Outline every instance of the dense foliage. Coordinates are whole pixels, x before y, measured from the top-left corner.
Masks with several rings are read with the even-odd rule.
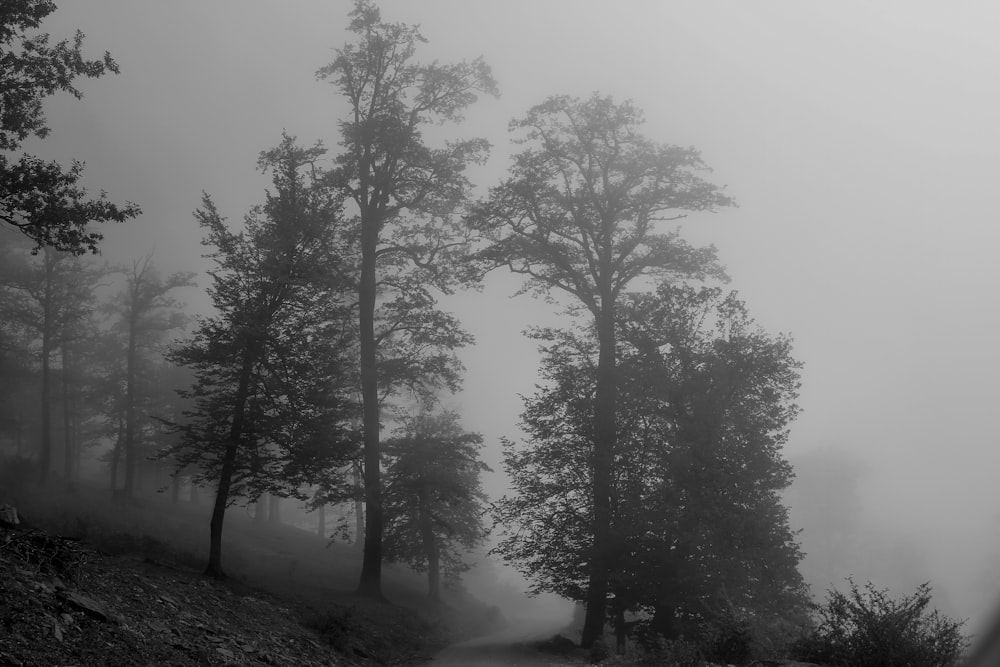
[[[342,436],[352,380],[340,355],[353,344],[352,330],[344,326],[340,284],[337,278],[333,228],[341,219],[341,199],[309,168],[322,153],[322,148],[301,148],[287,135],[276,149],[261,153],[260,169],[272,171],[274,191],[244,218],[244,231],[233,233],[207,194],[197,216],[206,233],[204,244],[212,249],[211,258],[216,262],[210,294],[218,314],[201,320],[191,340],[171,353],[172,360],[194,369],[195,385],[182,394],[194,403],[177,427],[184,437],[171,453],[179,468],[197,468],[203,478],[216,484],[208,573],[221,577],[221,529],[225,511],[235,493],[254,498],[274,484],[293,494],[301,482],[282,472],[302,449],[329,454],[333,469],[348,462],[350,443]]]
[[[385,441],[385,451],[389,462],[385,472],[385,535],[384,552],[387,560],[406,563],[415,569],[428,572],[429,597],[439,601],[441,581],[454,582],[470,567],[465,555],[483,541],[486,535],[483,524],[487,498],[481,487],[480,474],[490,469],[479,459],[482,436],[462,430],[456,413],[445,412],[438,415],[424,414],[405,419],[396,436]]]
[[[795,412],[799,365],[790,355],[790,340],[761,332],[736,297],[716,289],[663,285],[653,294],[631,294],[618,312],[622,343],[619,354],[618,446],[613,468],[610,579],[611,610],[619,632],[624,632],[625,612],[644,612],[654,632],[673,640],[681,635],[721,641],[721,630],[752,621],[757,629],[746,636],[747,652],[786,633],[783,625],[804,622],[807,597],[796,567],[801,557],[778,494],[791,480],[791,471],[780,452]],[[496,551],[520,567],[538,591],[550,591],[578,601],[587,601],[589,532],[593,513],[590,491],[593,472],[593,411],[596,344],[591,333],[543,330],[534,334],[544,342],[543,387],[526,401],[523,424],[530,438],[524,445],[507,442],[504,461],[517,493],[497,503],[497,517],[508,531]]]
[[[67,92],[79,99],[83,94],[73,83],[79,77],[99,77],[109,72],[118,73],[118,66],[107,52],[100,60],[85,60],[82,51],[84,34],[77,30],[72,41],[64,40],[51,44],[47,33],[32,34],[57,7],[50,0],[5,0],[0,7],[0,155],[0,221],[21,231],[36,244],[35,251],[46,246],[80,255],[88,251],[95,252],[102,235],[90,228],[90,223],[110,221],[122,222],[140,214],[140,208],[133,204],[115,205],[103,193],[92,199],[80,182],[84,166],[75,160],[69,168],[26,154],[15,160],[8,154],[19,149],[23,141],[33,135],[42,139],[50,133],[43,110],[43,101],[57,92]]]
[[[891,598],[887,590],[878,589],[870,581],[861,589],[853,580],[849,580],[850,590],[846,593],[834,590],[829,591],[826,603],[819,608],[820,621],[814,632],[796,646],[798,658],[836,667],[854,667],[868,665],[883,667],[906,667],[916,665],[923,667],[952,667],[959,664],[970,640],[961,632],[965,623],[944,617],[935,609],[930,611],[931,589],[929,584],[920,585],[914,593],[899,599]]]

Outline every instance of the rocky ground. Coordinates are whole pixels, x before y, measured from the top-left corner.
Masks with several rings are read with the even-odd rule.
[[[421,590],[422,579],[389,568],[383,582],[394,604],[357,599],[348,589],[356,579],[357,553],[290,526],[264,527],[254,525],[235,511],[228,521],[224,561],[233,577],[220,582],[203,576],[204,554],[196,552],[206,537],[200,531],[205,518],[169,506],[114,508],[101,493],[92,497],[80,490],[64,498],[52,493],[20,497],[32,523],[9,526],[0,510],[0,666],[302,665],[416,665],[438,658],[433,664],[470,666],[514,664],[555,666],[590,664],[592,656],[567,639],[549,634],[560,630],[545,618],[508,627],[496,608],[463,594],[433,606]],[[608,665],[651,664],[640,656],[608,656]]]
[[[107,556],[79,543],[32,531],[7,529],[0,532],[0,665],[342,665],[353,663],[324,642],[319,634],[304,627],[294,612],[272,597],[230,584],[219,583],[185,570],[141,561],[132,555]]]
[[[9,527],[0,522],[0,666],[77,665],[123,666],[176,665],[320,665],[413,664],[427,661],[430,655],[450,640],[445,629],[413,610],[401,606],[360,600],[347,593],[320,605],[300,595],[276,595],[280,587],[243,583],[238,579],[212,580],[150,536],[104,533],[100,539],[61,536],[58,526]]]

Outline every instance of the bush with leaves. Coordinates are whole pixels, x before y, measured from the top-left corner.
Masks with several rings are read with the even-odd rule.
[[[647,623],[636,624],[634,636],[638,643],[639,653],[637,663],[641,665],[666,665],[672,667],[702,667],[705,663],[705,654],[697,642],[688,640],[683,638],[673,639],[664,638],[662,634],[658,633]]]
[[[931,586],[926,583],[918,586],[915,592],[898,600],[891,599],[887,590],[879,590],[870,582],[861,588],[849,578],[850,592],[829,591],[826,604],[819,608],[820,621],[813,633],[799,642],[794,649],[797,658],[835,667],[900,667],[917,665],[921,667],[948,667],[958,664],[968,644],[968,637],[962,633],[964,622],[945,617],[936,610],[927,611],[931,600]]]

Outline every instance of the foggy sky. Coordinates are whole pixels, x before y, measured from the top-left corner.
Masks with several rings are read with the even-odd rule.
[[[420,57],[448,61],[484,56],[499,80],[501,99],[483,98],[469,112],[461,136],[489,136],[495,147],[490,164],[472,173],[483,192],[505,173],[510,155],[506,123],[551,94],[589,95],[593,90],[634,101],[647,115],[646,134],[655,141],[696,146],[740,207],[691,217],[682,226],[689,241],[714,245],[751,312],[768,331],[793,335],[795,356],[805,363],[798,421],[786,451],[790,459],[821,447],[848,452],[866,470],[860,489],[866,514],[922,551],[935,590],[946,589],[960,616],[976,615],[1000,590],[1000,577],[987,564],[997,552],[997,503],[993,480],[1000,463],[994,417],[1000,361],[996,250],[1000,244],[994,193],[1000,172],[998,7],[986,2],[666,2],[394,0],[380,2],[384,19],[419,24],[429,41]],[[267,179],[254,172],[257,153],[278,143],[283,128],[307,145],[321,139],[335,153],[342,102],[314,74],[346,40],[347,2],[65,0],[43,28],[59,38],[82,28],[91,58],[108,48],[122,67],[122,75],[82,83],[84,101],[61,96],[47,104],[52,136],[26,148],[48,158],[87,161],[86,184],[144,207],[142,219],[106,229],[105,258],[124,263],[154,249],[162,271],[204,270],[194,211],[205,189],[233,223],[261,198]],[[538,356],[519,332],[534,321],[551,317],[551,307],[512,295],[518,281],[497,275],[484,292],[448,300],[480,343],[462,354],[468,369],[465,392],[455,399],[467,428],[482,432],[491,445],[490,464],[499,469],[499,435],[517,436],[518,393],[532,393]],[[203,308],[204,296],[189,290],[187,302]]]

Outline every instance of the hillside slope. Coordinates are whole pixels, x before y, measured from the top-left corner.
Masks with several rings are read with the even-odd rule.
[[[16,499],[29,527],[0,528],[0,664],[19,665],[331,665],[420,663],[446,643],[482,632],[498,623],[496,610],[458,593],[439,606],[427,602],[419,575],[391,567],[385,574],[385,592],[391,603],[358,599],[348,587],[356,581],[357,554],[349,547],[328,544],[314,535],[289,526],[259,527],[235,509],[228,515],[223,558],[231,577],[221,583],[201,575],[207,518],[201,513],[150,501],[145,506],[120,508],[107,502],[103,493],[83,490],[67,496],[19,492]]]

